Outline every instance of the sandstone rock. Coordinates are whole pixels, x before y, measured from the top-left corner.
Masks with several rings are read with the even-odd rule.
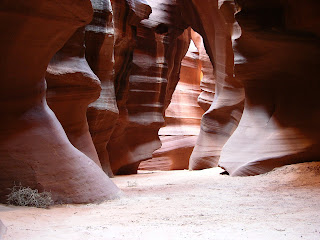
[[[151,158],[153,151],[160,147],[160,142],[157,134],[159,129],[164,124],[163,114],[166,97],[168,79],[174,76],[177,77],[179,72],[181,59],[183,58],[183,51],[175,47],[180,43],[177,37],[182,34],[184,28],[179,28],[176,24],[173,12],[177,11],[176,6],[172,1],[147,1],[152,9],[152,13],[148,19],[142,20],[140,24],[135,21],[128,18],[128,23],[131,27],[132,33],[136,41],[132,51],[128,62],[124,61],[125,65],[132,60],[132,67],[129,75],[122,76],[122,80],[116,82],[117,98],[120,114],[118,123],[108,145],[108,149],[111,165],[114,172],[119,174],[136,173],[140,161]],[[126,66],[120,69],[126,69]],[[122,81],[127,78],[126,82]]]
[[[166,161],[168,165],[167,169],[184,169],[188,168],[188,161],[196,141],[197,135],[199,134],[201,117],[204,112],[199,106],[197,102],[197,99],[200,93],[200,87],[201,67],[198,50],[191,40],[188,51],[183,59],[181,63],[180,78],[173,94],[169,105],[165,112],[165,126],[159,130],[159,134],[162,144],[161,148],[154,152],[153,156],[154,168],[149,160],[147,164],[148,168],[144,163],[139,164],[141,169],[157,169],[158,165],[156,162],[159,161],[163,162]]]
[[[113,175],[110,165],[108,152],[107,151],[107,145],[116,123],[118,116],[118,110],[115,95],[113,73],[114,53],[113,55],[114,43],[114,30],[112,18],[112,10],[110,0],[91,0],[94,11],[92,22],[86,26],[85,40],[86,50],[86,58],[92,70],[99,78],[101,82],[101,91],[98,100],[90,104],[87,113],[88,122],[91,135],[103,169],[109,176]]]
[[[170,136],[160,135],[161,144],[162,144],[161,148],[155,151],[152,156],[152,159],[141,162],[139,166],[139,170],[160,170],[164,171],[173,170],[179,170],[188,169],[189,158],[195,145],[197,139],[197,135],[193,136],[193,135],[187,136],[189,135],[176,135]]]
[[[216,85],[215,94],[213,103],[203,116],[201,122],[201,128],[198,140],[190,158],[189,169],[200,169],[217,166],[222,148],[237,126],[242,114],[243,107],[244,93],[241,82],[234,77],[234,61],[232,45],[232,39],[239,34],[239,27],[234,20],[233,11],[234,7],[232,1],[208,1],[210,0],[201,1],[179,0],[180,5],[183,9],[181,11],[186,22],[203,37],[205,48],[215,69]]]
[[[2,36],[0,48],[2,55],[0,67],[1,74],[0,103],[1,114],[0,127],[0,167],[2,171],[0,178],[0,198],[3,203],[6,199],[7,189],[12,186],[14,182],[37,189],[51,191],[55,201],[79,203],[96,201],[116,197],[120,190],[114,185],[97,164],[73,146],[69,141],[62,127],[54,114],[48,107],[45,97],[46,91],[45,72],[51,58],[58,51],[77,29],[90,21],[92,16],[92,9],[90,1],[68,0],[62,2],[33,0],[27,1],[12,1],[6,0],[1,2],[0,16],[1,20],[0,29]]]
[[[199,96],[198,99],[198,103],[203,110],[207,111],[210,107],[212,103],[214,98],[215,88],[215,76],[213,66],[207,53],[202,39],[201,35],[196,32],[192,30],[191,32],[191,36],[193,41],[199,52],[199,58],[201,66],[201,76],[202,74],[201,80],[200,87],[202,91]]]
[[[131,154],[127,143],[126,134],[126,128],[128,124],[128,112],[126,103],[128,99],[129,85],[129,79],[132,63],[133,50],[136,44],[136,25],[143,19],[148,18],[151,12],[151,8],[143,1],[124,1],[126,0],[119,1],[111,0],[112,4],[115,36],[114,53],[115,62],[114,67],[115,76],[114,79],[116,98],[119,111],[119,117],[117,121],[113,132],[107,146],[111,167],[115,174],[121,166],[128,165],[127,156]]]
[[[314,9],[318,9],[320,5],[315,1],[302,2],[298,1],[290,1],[286,2],[280,1],[239,1],[242,10],[235,16],[242,29],[242,33],[234,42],[234,52],[239,55],[235,59],[235,73],[237,78],[242,81],[245,88],[245,105],[244,112],[238,127],[224,147],[221,156],[220,165],[226,169],[233,176],[255,175],[269,171],[273,168],[288,164],[313,160],[319,160],[320,152],[320,129],[319,125],[320,115],[320,101],[315,93],[320,91],[320,84],[316,77],[320,66],[319,59],[320,55],[319,38],[319,16]]]
[[[63,48],[58,51],[51,60],[47,69],[46,77],[47,85],[47,99],[49,107],[52,109],[65,131],[71,143],[78,149],[90,158],[100,167],[101,167],[99,159],[91,137],[89,131],[86,114],[87,110],[89,104],[97,99],[101,89],[99,80],[95,74],[92,71],[84,57],[84,27],[81,27],[76,31],[63,47]]]
[[[198,135],[199,131],[200,121],[201,117],[204,112],[197,103],[197,99],[200,93],[200,87],[201,67],[199,59],[199,53],[193,42],[191,40],[189,49],[186,55],[181,62],[180,79],[177,85],[173,94],[169,105],[165,112],[165,119],[166,125],[159,131],[159,135]]]

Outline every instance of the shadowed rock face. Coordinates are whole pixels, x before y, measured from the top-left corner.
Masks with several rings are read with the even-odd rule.
[[[320,66],[319,23],[320,18],[314,9],[319,9],[320,5],[318,1],[307,1],[303,2],[297,1],[239,1],[242,10],[235,16],[242,29],[242,34],[234,41],[234,50],[239,56],[235,63],[235,75],[243,83],[245,90],[245,105],[244,112],[238,127],[224,147],[221,156],[220,163],[231,175],[238,176],[260,174],[282,165],[313,160],[319,160],[320,154],[320,129],[319,125],[320,115],[320,101],[315,93],[320,91],[320,83],[316,77]]]
[[[191,40],[188,51],[181,63],[180,78],[171,99],[171,102],[165,112],[165,126],[159,130],[159,134],[162,144],[161,148],[155,151],[153,155],[153,159],[145,163],[143,162],[138,166],[142,169],[159,169],[163,170],[176,169],[188,169],[188,161],[192,151],[198,135],[200,127],[200,121],[203,111],[197,103],[197,99],[200,93],[201,64],[199,58],[199,51]],[[184,30],[189,34],[185,37],[191,38],[190,29]]]
[[[97,164],[73,146],[69,141],[61,125],[54,114],[49,108],[46,102],[46,83],[44,78],[49,61],[53,56],[65,43],[77,29],[90,21],[92,14],[92,8],[89,1],[68,0],[64,1],[41,1],[37,0],[23,1],[5,1],[1,1],[0,14],[0,30],[2,34],[0,49],[2,55],[0,67],[1,72],[0,105],[1,112],[0,129],[0,167],[2,171],[0,178],[0,198],[3,203],[6,199],[7,189],[12,186],[14,182],[37,189],[51,191],[55,201],[79,203],[96,201],[116,197],[119,191]]]
[[[202,119],[200,134],[190,159],[189,169],[199,169],[213,167],[219,164],[225,168],[233,175],[252,175],[266,172],[275,167],[300,161],[317,160],[319,156],[319,137],[317,124],[319,116],[317,100],[313,92],[319,89],[319,85],[315,79],[319,54],[318,39],[319,34],[318,17],[315,10],[319,6],[316,1],[308,1],[305,5],[298,1],[277,1],[259,2],[247,0],[237,2],[242,9],[235,18],[236,6],[233,1],[203,1],[177,0],[184,21],[203,36],[204,46],[213,65],[214,77],[201,86],[212,95],[199,96],[199,104],[207,110]],[[176,82],[168,81],[164,107],[169,105]],[[145,52],[148,47],[138,35],[138,44],[142,42],[146,45],[138,49],[140,54]],[[142,113],[145,109],[136,107],[136,103],[129,112]],[[158,25],[158,32],[164,33],[167,28],[166,23]],[[216,82],[214,99],[211,89],[213,85],[213,78]],[[138,98],[133,99],[128,98],[128,102],[134,103]],[[132,129],[140,127],[132,125]]]
[[[243,107],[244,93],[241,82],[234,77],[234,56],[232,46],[232,37],[238,34],[239,28],[234,19],[233,14],[234,5],[232,1],[218,1],[200,1],[180,0],[179,3],[182,8],[182,14],[185,20],[192,28],[203,36],[204,44],[215,70],[215,75],[216,85],[214,98],[212,104],[202,118],[200,133],[197,142],[190,158],[189,165],[189,169],[200,169],[217,166],[222,148],[237,126],[242,114]]]
[[[107,150],[107,145],[116,123],[118,116],[118,110],[115,95],[113,72],[114,62],[114,56],[113,52],[114,46],[114,29],[112,17],[112,10],[110,0],[91,0],[94,10],[93,19],[90,24],[86,26],[85,40],[86,48],[86,58],[93,72],[98,76],[101,83],[101,88],[100,97],[95,102],[90,104],[87,111],[87,115],[90,131],[95,147],[97,151],[102,168],[109,176],[113,176],[109,161],[109,156]]]
[[[121,174],[136,173],[140,161],[151,158],[153,151],[161,146],[158,136],[158,130],[164,124],[163,113],[167,94],[171,94],[168,88],[168,79],[173,79],[177,82],[179,74],[181,60],[185,53],[185,48],[179,49],[176,48],[180,42],[177,38],[182,33],[184,28],[179,28],[176,24],[174,11],[177,11],[176,6],[173,2],[169,1],[164,2],[148,1],[148,4],[151,6],[152,12],[148,19],[142,20],[140,23],[135,20],[130,18],[130,3],[129,5],[127,23],[131,26],[129,34],[129,39],[135,39],[133,47],[123,41],[118,41],[132,50],[128,62],[132,61],[130,70],[130,74],[117,74],[116,86],[118,106],[120,113],[119,120],[108,145],[108,149],[111,165],[114,173]],[[129,63],[120,59],[127,59],[118,55],[123,55],[124,51],[116,50],[116,61],[116,65],[118,60],[126,64]],[[128,71],[128,68],[123,65],[120,69]],[[115,19],[115,25],[119,25]],[[115,6],[121,4],[117,2]],[[122,31],[117,31],[118,35]],[[118,45],[116,40],[116,49]]]
[[[124,0],[120,1],[111,1],[112,3],[115,36],[114,49],[114,57],[115,61],[114,68],[115,74],[114,79],[116,99],[117,101],[117,106],[119,110],[119,117],[117,121],[113,132],[107,146],[111,167],[115,174],[122,167],[132,163],[128,161],[128,156],[130,156],[130,150],[127,142],[126,131],[128,123],[128,112],[127,105],[129,89],[129,78],[132,66],[133,52],[136,45],[136,25],[139,24],[142,19],[148,18],[151,12],[150,6],[144,1],[127,1]]]
[[[319,160],[319,114],[319,105],[314,92],[319,90],[319,82],[314,78],[317,74],[319,54],[319,18],[314,9],[319,8],[319,3],[310,0],[306,4],[296,1],[247,1],[237,1],[241,9],[234,20],[235,7],[232,1],[223,1],[199,2],[184,1],[184,7],[183,14],[187,13],[191,20],[189,24],[203,36],[206,49],[214,66],[216,77],[216,93],[211,106],[202,119],[201,131],[195,148],[190,159],[190,169],[196,169],[217,166],[221,153],[220,164],[232,175],[239,176],[261,174],[281,165],[312,160]],[[242,104],[245,92],[245,107],[242,115]],[[309,15],[303,20],[303,15]],[[209,23],[214,26],[209,28]],[[240,123],[237,127],[240,118]]]
[[[100,162],[89,132],[86,115],[87,109],[89,104],[97,99],[101,90],[99,78],[93,73],[84,56],[84,40],[85,32],[83,26],[76,31],[63,47],[63,48],[58,51],[51,60],[47,69],[46,76],[47,88],[47,99],[49,107],[52,109],[65,131],[70,142],[78,149],[94,161],[97,165],[101,167]]]

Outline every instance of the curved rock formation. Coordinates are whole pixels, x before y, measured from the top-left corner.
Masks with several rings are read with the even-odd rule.
[[[198,135],[199,131],[200,121],[202,114],[204,113],[197,103],[197,99],[200,93],[200,87],[201,67],[199,59],[199,54],[198,50],[195,46],[193,41],[191,41],[188,51],[181,63],[180,77],[179,81],[176,86],[175,90],[171,98],[170,104],[165,112],[165,117],[166,125],[159,131],[159,135]]]
[[[215,96],[212,104],[203,116],[201,123],[201,130],[195,147],[190,158],[189,169],[200,169],[217,166],[222,148],[233,132],[236,128],[241,117],[243,108],[244,93],[242,84],[234,76],[234,56],[232,46],[232,39],[239,34],[239,28],[234,19],[233,13],[234,5],[232,1],[208,1],[210,0],[201,1],[179,0],[179,1],[185,21],[196,31],[202,35],[206,51],[210,58],[215,70],[216,84]]]
[[[109,142],[108,147],[111,165],[114,173],[121,174],[136,173],[139,165],[140,161],[151,158],[153,151],[161,146],[157,132],[164,122],[163,118],[164,104],[167,91],[167,83],[170,76],[178,76],[182,57],[180,49],[176,50],[177,42],[177,37],[182,33],[184,28],[179,28],[174,20],[175,14],[171,14],[178,10],[172,1],[147,1],[152,9],[152,14],[146,19],[140,22],[128,19],[133,34],[136,41],[132,54],[132,67],[129,75],[122,77],[129,77],[127,84],[123,84],[115,83],[120,88],[117,92],[118,107],[120,112],[119,122]]]
[[[97,201],[117,197],[119,190],[104,173],[99,166],[73,146],[69,141],[62,127],[54,114],[48,107],[46,100],[46,83],[44,77],[50,60],[79,27],[90,21],[92,16],[92,9],[90,1],[79,0],[53,1],[43,1],[37,0],[23,1],[19,0],[15,1],[3,0],[1,4],[0,13],[0,30],[2,34],[0,49],[2,55],[0,67],[1,72],[0,105],[1,112],[0,129],[0,167],[2,171],[0,178],[0,198],[3,203],[6,199],[7,189],[12,186],[14,182],[37,189],[51,191],[55,201],[79,203]]]
[[[161,148],[155,151],[153,155],[153,159],[145,163],[140,164],[140,169],[159,169],[157,161],[161,162],[164,165],[166,161],[168,166],[162,166],[161,165],[161,170],[166,169],[188,169],[188,161],[196,141],[200,128],[200,120],[204,111],[198,106],[197,99],[200,93],[200,87],[201,67],[198,50],[191,40],[188,51],[181,63],[180,79],[171,98],[171,102],[165,112],[165,126],[159,130],[159,134],[162,144]]]
[[[113,55],[114,43],[114,30],[112,18],[112,10],[110,0],[91,0],[94,11],[92,22],[86,26],[85,40],[86,50],[86,58],[92,70],[99,78],[101,82],[101,89],[100,96],[97,101],[89,105],[87,112],[88,123],[93,142],[97,151],[102,168],[109,176],[113,175],[110,165],[108,152],[107,151],[107,145],[116,123],[118,116],[118,110],[115,95],[113,72],[114,59]]]
[[[133,50],[136,44],[136,25],[139,24],[142,19],[148,18],[151,12],[151,8],[145,1],[133,0],[124,0],[118,1],[112,0],[113,17],[114,21],[115,35],[114,54],[115,62],[114,67],[115,75],[114,79],[117,104],[119,111],[119,117],[107,146],[111,166],[113,173],[118,173],[118,171],[121,167],[129,164],[127,159],[130,154],[130,150],[127,143],[126,134],[126,128],[128,124],[128,114],[127,105],[129,89],[129,78],[132,66]]]
[[[248,1],[237,1],[243,9],[235,16],[242,29],[242,35],[234,41],[234,50],[239,56],[235,63],[235,73],[237,78],[242,81],[245,88],[245,105],[244,112],[238,127],[224,147],[221,156],[220,165],[226,169],[233,176],[253,175],[263,173],[282,165],[314,160],[319,160],[320,154],[320,102],[316,93],[320,91],[320,84],[316,76],[320,67],[319,26],[320,19],[319,15],[315,9],[319,9],[320,3],[316,1],[264,1]]]
[[[199,96],[198,99],[198,103],[203,110],[207,111],[210,107],[212,103],[214,98],[215,88],[215,76],[213,66],[207,53],[203,42],[203,39],[200,34],[192,30],[191,33],[192,39],[199,52],[199,58],[201,66],[201,71],[202,79],[201,77],[200,87],[202,91]]]
[[[90,135],[86,115],[88,105],[97,99],[101,90],[99,78],[93,73],[86,60],[84,54],[84,35],[85,37],[84,27],[82,27],[77,30],[67,42],[54,56],[51,60],[48,66],[46,76],[47,88],[47,101],[49,106],[54,112],[65,131],[71,143],[78,149],[94,161],[97,165],[101,167],[99,159]]]

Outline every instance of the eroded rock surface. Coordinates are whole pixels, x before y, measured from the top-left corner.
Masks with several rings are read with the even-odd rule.
[[[90,24],[86,26],[85,38],[86,52],[86,58],[91,68],[101,82],[101,89],[99,98],[94,102],[90,104],[87,113],[89,127],[93,142],[97,151],[102,168],[109,176],[113,176],[113,174],[110,166],[109,157],[107,150],[107,145],[118,118],[118,111],[115,94],[113,70],[114,64],[114,29],[112,17],[112,10],[110,0],[91,0],[94,10],[93,19]]]
[[[33,0],[27,1],[8,1],[1,1],[0,14],[0,30],[2,34],[0,49],[2,55],[0,67],[1,72],[0,105],[1,112],[0,129],[0,168],[2,172],[0,176],[0,197],[2,202],[6,201],[7,189],[16,183],[51,192],[55,201],[79,203],[84,202],[89,202],[113,198],[118,195],[119,189],[114,185],[97,164],[71,144],[61,125],[54,114],[49,108],[46,102],[46,83],[44,78],[49,61],[73,34],[77,29],[90,21],[92,16],[92,9],[90,1],[68,0],[62,2]]]
[[[317,1],[290,1],[286,2],[278,1],[238,1],[242,10],[235,16],[242,29],[242,34],[234,41],[234,50],[239,56],[235,61],[235,73],[237,78],[242,81],[245,88],[245,105],[244,112],[238,127],[224,147],[221,156],[220,165],[226,169],[231,175],[238,176],[260,174],[282,165],[313,160],[319,160],[320,129],[319,125],[320,115],[320,102],[316,93],[320,91],[320,84],[317,77],[320,65],[319,24],[320,16],[314,12],[320,5]]]
[[[183,33],[183,28],[179,28],[175,20],[176,4],[172,1],[147,1],[150,6],[149,18],[139,22],[129,18],[127,23],[131,26],[130,30],[133,37],[130,38],[135,40],[129,58],[132,63],[129,75],[124,76],[116,81],[117,100],[120,114],[118,123],[108,145],[111,165],[114,172],[119,174],[136,173],[139,163],[143,160],[151,158],[153,151],[161,146],[158,136],[158,130],[164,124],[163,114],[166,97],[169,91],[167,91],[168,79],[176,79],[179,75],[180,64],[186,50],[176,47],[180,44],[189,45],[183,41],[176,38]],[[118,50],[119,55],[124,53]],[[123,81],[124,78],[128,78],[128,80]],[[122,69],[126,69],[123,64]],[[116,56],[116,65],[117,61],[118,56]],[[128,59],[124,57],[121,59]]]
[[[112,172],[117,174],[120,168],[131,164],[135,165],[135,162],[130,161],[131,151],[128,145],[126,135],[126,130],[129,122],[127,105],[129,90],[129,78],[132,67],[133,51],[136,46],[136,29],[141,20],[146,19],[151,13],[151,7],[144,1],[132,0],[134,1],[127,1],[123,0],[119,1],[111,0],[112,4],[115,36],[114,53],[115,62],[114,67],[115,74],[114,79],[116,99],[119,112],[119,116],[107,146]],[[133,167],[133,172],[136,171],[136,167]]]
[[[234,56],[232,46],[232,38],[238,35],[240,30],[233,16],[234,5],[232,1],[208,1],[210,0],[200,1],[180,0],[180,6],[183,7],[182,14],[186,22],[196,31],[201,34],[207,52],[214,67],[216,84],[214,99],[210,107],[203,116],[201,122],[201,130],[195,147],[190,158],[189,169],[202,169],[217,166],[222,148],[237,126],[242,114],[244,98],[244,92],[241,82],[234,77]]]
[[[200,107],[197,102],[200,91],[201,65],[199,58],[199,53],[193,41],[190,41],[189,49],[181,63],[180,79],[170,100],[170,104],[165,112],[165,126],[159,130],[159,134],[162,145],[160,149],[156,150],[153,154],[153,159],[148,161],[147,163],[142,162],[139,167],[142,169],[162,169],[188,169],[188,161],[196,141],[200,128],[200,120],[204,112]],[[162,163],[163,167],[159,165],[158,161]]]
[[[215,72],[213,68],[213,66],[207,53],[204,44],[203,39],[200,34],[192,30],[191,32],[191,36],[193,41],[199,52],[199,58],[201,66],[201,78],[200,87],[202,92],[200,94],[198,98],[198,103],[201,108],[206,111],[209,109],[212,103],[214,98],[215,88]]]
[[[91,159],[99,166],[101,167],[96,150],[93,144],[89,131],[86,114],[88,105],[97,99],[101,90],[99,78],[93,73],[86,60],[84,54],[84,40],[85,32],[83,26],[77,30],[62,48],[54,56],[51,60],[47,69],[46,76],[47,88],[47,98],[48,104],[57,117],[72,144]]]
[[[0,8],[1,56],[0,123],[0,201],[5,203],[7,191],[15,183],[52,192],[55,202],[82,203],[114,198],[119,195],[119,190],[106,175],[136,173],[141,161],[151,158],[154,151],[160,147],[158,131],[164,123],[164,112],[167,108],[167,132],[163,131],[163,148],[159,151],[174,159],[171,169],[181,169],[186,167],[188,155],[195,144],[189,163],[189,169],[202,169],[220,165],[233,176],[240,176],[260,174],[282,165],[306,161],[319,160],[320,152],[320,103],[316,93],[320,91],[320,84],[317,78],[320,54],[319,41],[320,31],[319,2],[310,0],[264,1],[242,0],[232,1],[200,0],[111,0],[92,0],[93,8],[89,0],[42,1],[38,0],[17,1],[2,0]],[[200,108],[188,101],[195,101],[200,91],[199,84],[203,92],[198,99],[199,105],[206,111],[202,117],[199,137],[195,143],[194,127],[199,125]],[[193,55],[198,51],[198,57],[182,62],[191,38],[195,44]],[[185,30],[188,26],[192,27],[200,36]],[[46,97],[46,83],[49,91]],[[185,70],[191,65],[193,70]]]

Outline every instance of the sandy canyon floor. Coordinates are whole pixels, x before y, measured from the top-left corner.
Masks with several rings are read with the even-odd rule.
[[[141,171],[138,175],[120,176],[113,179],[116,184],[121,188],[124,194],[122,198],[97,204],[77,205],[61,205],[43,209],[0,205],[0,218],[8,228],[4,240],[49,240],[53,239],[84,240],[117,240],[196,239],[206,240],[233,239],[309,239],[316,240],[320,238],[320,163],[304,163],[280,168],[263,175],[251,177],[232,177],[220,174],[223,170],[219,168],[209,169],[201,171],[167,171],[159,172]]]

